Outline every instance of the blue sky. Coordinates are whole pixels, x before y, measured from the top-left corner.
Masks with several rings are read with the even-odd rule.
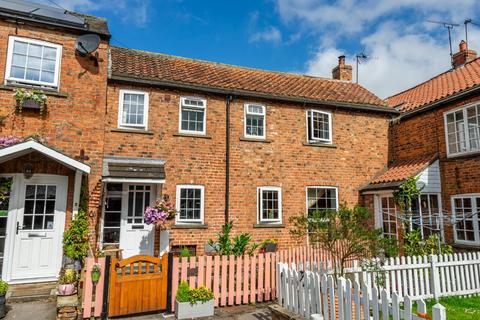
[[[449,54],[446,30],[442,26],[428,23],[427,19],[452,21],[461,24],[453,33],[454,52],[460,40],[464,38],[463,21],[467,18],[478,19],[480,24],[480,8],[475,0],[345,0],[338,1],[304,0],[144,0],[56,0],[61,6],[77,11],[107,17],[112,35],[112,44],[145,50],[251,67],[331,77],[331,69],[337,62],[337,55],[346,54],[349,62],[354,64],[355,54],[363,50],[371,58],[360,66],[360,83],[380,96],[385,97],[425,80],[449,68]],[[469,30],[470,47],[480,50],[480,27],[471,26]],[[51,5],[51,0],[35,0]]]

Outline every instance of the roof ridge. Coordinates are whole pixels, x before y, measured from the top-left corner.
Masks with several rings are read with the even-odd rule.
[[[387,101],[391,98],[396,97],[407,92],[412,90],[425,84],[448,73],[451,72],[455,72],[461,68],[463,68],[467,65],[468,65],[477,60],[480,59],[480,56],[472,60],[457,68],[451,68],[445,71],[438,74],[433,77],[418,84],[402,91],[395,94],[384,99]],[[406,102],[402,102],[400,104],[404,103]]]
[[[143,53],[148,54],[170,58],[180,59],[203,63],[211,64],[216,65],[236,68],[248,70],[285,75],[303,78],[309,78],[334,82],[345,83],[356,85],[360,87],[365,88],[360,85],[351,81],[334,79],[306,74],[290,72],[271,70],[245,66],[241,66],[232,64],[225,63],[206,60],[200,59],[191,58],[169,54],[162,53],[143,50],[139,49],[135,49],[117,46],[111,46],[111,48],[123,49],[128,50],[135,51]]]

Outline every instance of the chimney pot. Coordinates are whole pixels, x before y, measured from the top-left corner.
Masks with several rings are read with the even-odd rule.
[[[353,80],[352,79],[352,66],[348,65],[345,64],[345,55],[342,55],[338,57],[338,64],[336,67],[332,69],[332,75],[333,79],[349,81]]]
[[[468,49],[467,43],[463,40],[459,43],[459,52],[455,53],[452,57],[452,60],[453,68],[457,68],[477,58],[477,52],[473,50]]]

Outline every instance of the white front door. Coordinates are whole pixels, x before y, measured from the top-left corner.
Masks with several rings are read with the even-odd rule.
[[[120,248],[123,249],[122,256],[126,258],[136,255],[153,255],[154,247],[154,230],[153,225],[148,225],[144,223],[144,212],[146,207],[152,205],[154,199],[153,186],[149,185],[133,184],[123,184],[123,189],[120,236]]]
[[[16,219],[11,229],[13,236],[13,247],[11,281],[22,281],[26,280],[39,281],[55,280],[60,270],[62,257],[62,240],[65,223],[67,184],[67,176],[39,175],[27,180],[22,177],[18,176],[19,185],[18,190],[19,194],[16,212]]]

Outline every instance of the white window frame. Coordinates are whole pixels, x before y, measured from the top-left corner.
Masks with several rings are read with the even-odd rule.
[[[7,54],[7,58],[5,74],[5,83],[12,83],[12,82],[25,84],[38,85],[59,89],[60,78],[60,74],[62,51],[62,46],[58,44],[29,38],[14,36],[10,36],[9,38]],[[57,49],[57,54],[55,64],[54,81],[53,83],[15,78],[10,75],[13,57],[13,49],[15,41],[25,42],[33,44],[51,47]]]
[[[266,137],[266,109],[265,105],[261,104],[251,103],[247,103],[245,104],[244,105],[244,135],[246,138],[259,139],[265,139]],[[247,134],[247,115],[258,116],[262,116],[263,118],[263,135],[259,136],[260,135],[253,135]],[[262,108],[262,112],[261,114],[248,112],[248,108],[251,106],[260,107]]]
[[[474,245],[480,245],[479,214],[475,214],[480,208],[478,208],[476,203],[475,198],[480,198],[480,193],[470,193],[468,194],[460,194],[451,196],[451,205],[452,215],[456,222],[455,203],[455,199],[471,198],[472,207],[472,218],[474,237],[475,241],[459,240],[457,237],[456,223],[455,222],[453,228],[454,234],[454,242],[459,244]]]
[[[306,186],[305,191],[305,199],[306,203],[305,212],[305,216],[308,217],[308,211],[309,207],[308,198],[308,193],[309,189],[335,189],[336,205],[335,211],[336,209],[338,212],[339,206],[338,191],[338,187],[334,186],[320,186],[312,185],[310,186]]]
[[[480,148],[472,150],[470,146],[470,135],[468,127],[467,109],[471,107],[476,106],[480,104],[480,102],[474,102],[476,103],[471,103],[458,108],[453,109],[446,112],[444,112],[444,124],[445,142],[447,154],[447,157],[453,157],[460,156],[468,154],[480,153]],[[463,116],[465,135],[465,141],[466,151],[462,151],[454,153],[450,151],[450,148],[448,140],[448,129],[447,116],[455,113],[459,111],[463,111]]]
[[[176,207],[177,213],[175,217],[175,223],[178,224],[204,224],[204,211],[205,187],[202,185],[185,184],[181,184],[176,186]],[[180,210],[180,194],[182,189],[196,189],[201,190],[201,196],[200,215],[200,219],[181,219],[179,218]]]
[[[431,192],[425,192],[418,195],[417,201],[418,211],[420,222],[416,225],[420,230],[421,235],[423,240],[426,238],[425,233],[425,228],[430,229],[430,233],[434,235],[434,230],[425,226],[425,221],[431,218],[431,216],[436,213],[431,211],[431,197],[434,196],[437,198],[438,212],[439,216],[438,217],[438,221],[439,233],[441,240],[444,240],[443,216],[441,197],[441,193]],[[422,212],[421,199],[422,196],[426,196],[427,198],[429,210],[428,212]],[[410,220],[409,225],[410,230],[413,226],[413,225]]]
[[[149,93],[144,91],[126,90],[122,89],[119,93],[118,121],[118,128],[133,128],[141,130],[148,130],[148,125],[149,103]],[[132,124],[124,123],[122,118],[124,103],[124,95],[127,94],[144,95],[144,111],[143,124]]]
[[[206,133],[206,128],[207,124],[206,120],[207,110],[207,101],[205,98],[185,96],[180,98],[179,111],[179,133],[182,133],[196,135],[205,135]],[[203,120],[203,131],[198,131],[182,130],[182,108],[186,99],[197,100],[202,101],[203,103],[203,107],[195,106],[191,106],[192,108],[203,109],[204,113]]]
[[[332,119],[332,113],[315,109],[309,109],[307,110],[306,111],[306,134],[307,142],[320,142],[328,144],[331,144],[333,140]],[[313,137],[313,114],[315,113],[321,114],[329,116],[328,117],[329,135],[329,139],[319,138]],[[309,119],[309,115],[311,112],[310,121]],[[310,130],[312,130],[312,134],[310,134]]]
[[[257,224],[282,224],[283,217],[282,208],[282,187],[266,186],[261,186],[257,188]],[[278,219],[262,219],[263,203],[263,191],[274,191],[278,192]]]

